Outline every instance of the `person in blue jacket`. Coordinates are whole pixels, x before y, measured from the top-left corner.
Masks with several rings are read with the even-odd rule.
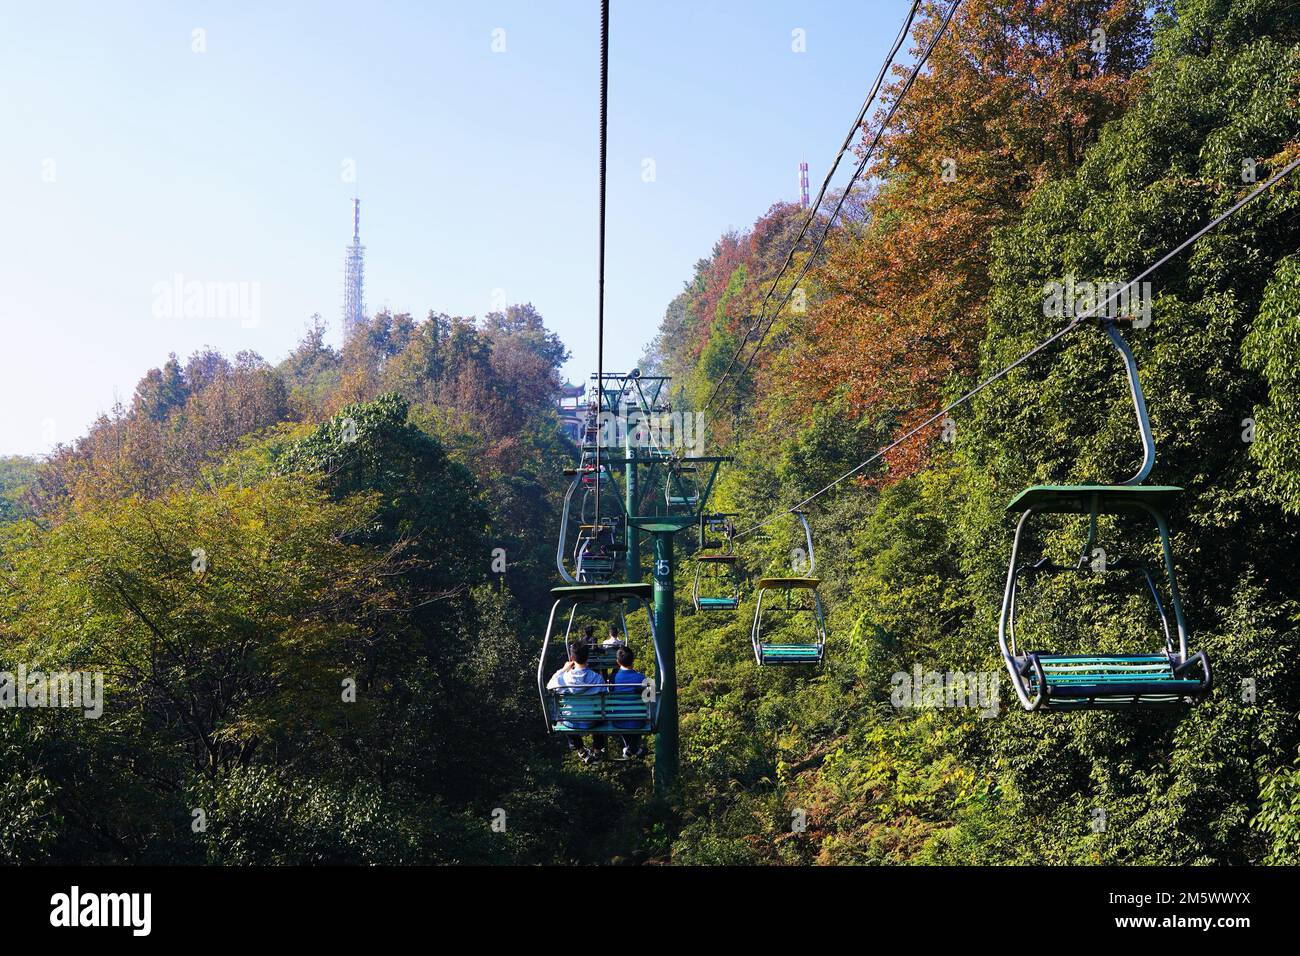
[[[632,693],[641,694],[648,683],[648,677],[634,668],[635,655],[631,647],[623,646],[618,649],[616,656],[618,668],[613,677],[613,693]],[[646,753],[642,734],[622,734],[624,758],[641,757]],[[616,721],[613,725],[620,728],[635,728],[639,726],[638,722]]]

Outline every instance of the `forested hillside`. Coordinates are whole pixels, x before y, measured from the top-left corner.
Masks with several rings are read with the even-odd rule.
[[[541,722],[536,679],[567,477],[581,450],[561,435],[555,407],[568,350],[530,304],[475,318],[378,313],[334,349],[319,318],[278,365],[250,352],[160,356],[130,398],[46,458],[0,460],[0,670],[103,672],[103,714],[14,706],[0,715],[0,863],[1300,864],[1300,174],[1285,178],[1150,276],[1148,321],[1125,323],[1149,403],[1158,456],[1150,483],[1185,487],[1169,522],[1192,644],[1214,663],[1213,691],[1193,708],[1157,711],[1024,713],[1013,692],[996,640],[1019,491],[1037,483],[1120,483],[1142,458],[1124,366],[1098,321],[1085,321],[951,413],[807,504],[830,634],[821,668],[757,667],[750,646],[757,577],[799,571],[803,530],[786,510],[816,494],[1065,325],[1048,290],[1128,281],[1300,155],[1300,8],[1290,0],[966,0],[907,96],[901,71],[886,92],[900,107],[792,302],[763,333],[754,328],[806,210],[779,202],[700,259],[648,342],[640,372],[672,376],[674,411],[705,412],[711,452],[729,455],[707,510],[733,513],[744,585],[735,613],[692,613],[692,535],[678,534],[676,649],[682,738],[680,787],[656,797],[650,764],[637,759],[584,766]],[[1037,646],[1158,651],[1148,608],[1130,595],[1076,576],[1052,583],[1029,613]],[[997,699],[982,708],[900,703],[899,684],[928,673],[990,675]],[[1048,537],[1041,554],[1069,564],[1090,541],[1083,516]],[[910,41],[919,50],[934,36],[946,5],[926,4]],[[1160,560],[1148,537],[1118,557]]]
[[[997,620],[1015,516],[1003,511],[1016,492],[1034,483],[1117,483],[1132,474],[1142,454],[1121,361],[1097,323],[1087,324],[809,507],[831,626],[824,677],[754,666],[745,652],[752,599],[733,620],[698,614],[678,623],[689,801],[673,858],[681,862],[1190,863],[1296,862],[1300,673],[1296,663],[1300,549],[1296,461],[1298,185],[1287,179],[1152,276],[1150,325],[1129,331],[1148,398],[1159,455],[1152,481],[1188,489],[1170,520],[1193,641],[1214,663],[1216,689],[1189,713],[1022,714],[997,651]],[[1186,0],[1167,8],[1135,2],[1047,3],[968,1],[902,106],[877,158],[802,287],[807,307],[781,312],[751,368],[723,389],[709,425],[737,456],[711,506],[747,528],[812,494],[1064,325],[1043,308],[1051,282],[1126,282],[1300,153],[1300,15],[1290,2]],[[645,364],[675,375],[697,406],[707,399],[758,312],[800,209],[776,205],[746,233],[724,235],[671,306]],[[1134,652],[1131,635],[1155,634],[1134,603],[1073,583],[1055,596],[1036,646],[1055,647],[1097,629],[1100,650]],[[1002,704],[996,717],[970,709],[900,709],[890,702],[894,673],[998,673]],[[749,573],[785,569],[801,532],[788,516],[739,541]],[[1057,559],[1071,561],[1084,539],[1081,519],[1051,543]]]
[[[220,863],[599,861],[611,855],[575,824],[584,815],[609,815],[623,791],[568,770],[537,719],[536,648],[553,566],[558,469],[573,451],[558,435],[553,402],[566,349],[526,304],[475,320],[379,314],[338,352],[327,346],[318,320],[289,358],[274,367],[255,354],[174,356],[142,378],[131,401],[41,463],[6,461],[0,602],[0,669],[104,671],[103,716],[89,721],[77,712],[11,708],[0,723],[0,860],[8,862],[197,862]],[[493,573],[493,549],[504,549],[506,573]]]

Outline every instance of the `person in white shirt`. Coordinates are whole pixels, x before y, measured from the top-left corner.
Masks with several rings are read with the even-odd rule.
[[[608,636],[599,644],[602,651],[600,660],[612,663],[613,659],[608,654],[625,645],[625,641],[621,635],[617,623],[611,623],[608,628]],[[602,678],[607,684],[612,683],[612,670],[607,666],[601,669]]]
[[[604,677],[587,667],[590,645],[582,640],[573,644],[570,649],[570,660],[550,678],[547,689],[556,689],[563,693],[590,694],[604,692]],[[592,733],[592,747],[588,750],[584,745],[584,737],[580,734],[565,734],[570,751],[575,751],[583,762],[603,760],[605,756],[606,735]],[[570,723],[575,729],[584,730],[594,725],[591,721],[575,721]]]

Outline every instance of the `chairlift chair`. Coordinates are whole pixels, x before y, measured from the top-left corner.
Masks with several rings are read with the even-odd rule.
[[[732,552],[735,529],[729,514],[701,514],[699,522],[699,538],[701,550],[710,547],[705,535],[706,530],[721,532],[724,536],[724,551],[703,551],[695,556],[695,574],[692,589],[692,601],[696,611],[735,611],[739,605],[741,583],[737,556]]]
[[[692,600],[696,611],[734,611],[739,607],[740,585],[737,564],[737,556],[732,554],[701,554],[694,557],[696,567],[692,593]]]
[[[694,513],[699,510],[701,503],[701,492],[695,477],[695,467],[673,464],[668,467],[664,489],[667,514],[673,515]]]
[[[618,571],[618,561],[621,554],[626,551],[626,546],[617,541],[617,531],[621,523],[617,518],[602,518],[600,526],[586,525],[580,526],[574,550],[575,575],[579,583],[603,584],[609,582]]]
[[[751,641],[756,661],[759,665],[809,664],[818,665],[824,661],[826,637],[824,608],[817,589],[821,579],[810,577],[765,577],[758,580],[758,596],[751,633]],[[812,639],[793,643],[772,641],[767,637],[777,616],[786,616],[805,614],[811,617],[811,627],[805,629]],[[780,594],[779,602],[767,602],[768,591]]]
[[[661,656],[650,606],[654,586],[646,582],[556,587],[550,592],[555,599],[548,622],[537,671],[537,686],[548,733],[567,734],[646,734],[656,732],[662,682]],[[625,623],[627,614],[643,609],[647,612],[651,644],[655,658],[654,676],[641,687],[605,683],[569,687],[547,688],[548,673],[564,661],[549,659],[551,646],[566,648],[572,647],[578,607],[592,607],[606,613],[613,609]],[[558,640],[557,621],[563,629],[563,640]]]
[[[759,579],[756,607],[751,632],[751,642],[756,661],[760,666],[771,665],[804,664],[820,665],[824,661],[826,640],[825,614],[818,588],[822,580],[814,576],[815,562],[811,531],[803,512],[794,512],[805,532],[808,562],[803,574],[797,576],[767,577]],[[778,617],[805,617],[811,626],[804,626],[804,631],[811,639],[793,643],[772,641],[768,638]],[[768,592],[774,592],[781,597],[767,601]]]
[[[562,579],[570,585],[609,583],[618,573],[620,565],[619,558],[627,550],[623,537],[626,527],[623,503],[611,479],[606,475],[604,481],[610,482],[610,492],[603,498],[611,504],[609,513],[603,514],[598,525],[584,514],[576,515],[575,511],[586,509],[588,492],[583,483],[590,473],[584,468],[564,469],[572,480],[564,498],[556,554],[556,567]],[[574,509],[574,498],[581,489],[583,493],[581,509]],[[578,526],[576,538],[571,538],[571,521]]]
[[[1144,449],[1144,460],[1136,475],[1122,485],[1036,485],[1019,494],[1008,506],[1008,511],[1019,512],[999,623],[999,645],[1017,696],[1026,711],[1184,707],[1201,699],[1211,690],[1211,666],[1204,652],[1189,653],[1188,636],[1180,598],[1166,516],[1169,503],[1181,493],[1181,487],[1142,485],[1155,463],[1155,445],[1133,354],[1111,319],[1103,323],[1110,340],[1122,354]],[[1099,515],[1130,515],[1152,519],[1159,534],[1164,579],[1176,634],[1174,638],[1153,574],[1139,566],[1164,630],[1163,650],[1147,653],[1107,654],[1078,650],[1063,652],[1022,649],[1017,642],[1016,629],[1019,590],[1044,574],[1087,573],[1092,567],[1086,560],[1096,541]],[[1021,555],[1032,517],[1042,514],[1083,514],[1090,519],[1083,559],[1073,568],[1054,565],[1049,560],[1022,564]]]

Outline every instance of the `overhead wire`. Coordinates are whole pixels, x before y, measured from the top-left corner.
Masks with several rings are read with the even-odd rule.
[[[606,207],[608,120],[607,116],[608,92],[609,0],[601,0],[600,33],[599,150],[598,303],[597,342],[598,367],[596,384],[597,392],[597,419],[598,427],[595,456],[595,527],[599,529],[602,478],[600,417],[605,398],[604,391],[603,356],[605,287]]]
[[[989,386],[1063,337],[1086,320],[1095,316],[1160,268],[1300,166],[1300,158],[1291,162],[1149,266],[1102,302],[1076,316],[1065,326],[986,378],[919,424],[828,484],[789,508],[776,512],[753,526],[737,533],[737,539],[757,530],[784,516],[798,511],[844,481],[852,477],[920,432],[936,423]]]
[[[771,315],[767,315],[766,307],[798,250],[799,245],[820,208],[827,187],[856,131],[861,127],[870,104],[877,95],[884,76],[905,39],[919,5],[914,3],[886,61],[882,66],[854,125],[840,150],[798,235],[792,243],[785,262],[772,282],[760,306],[758,319],[750,326],[705,406],[704,411],[710,410],[754,330],[762,326],[763,330],[745,366],[735,380],[740,381],[752,365],[775,321],[820,253],[833,226],[854,185],[867,166],[893,117],[935,47],[946,31],[961,0],[954,0],[935,34],[914,66],[902,89],[892,102],[886,116],[877,128],[871,143],[865,148],[858,164],[829,217],[813,249],[806,259],[797,277]]]

